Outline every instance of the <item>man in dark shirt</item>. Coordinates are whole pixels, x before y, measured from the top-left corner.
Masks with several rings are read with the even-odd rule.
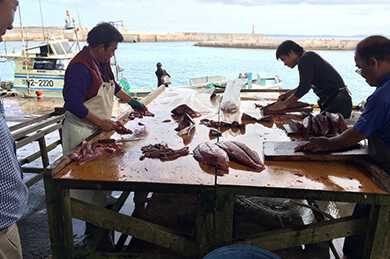
[[[352,102],[343,80],[339,73],[331,65],[315,52],[310,51],[306,51],[299,45],[291,40],[287,40],[280,44],[276,52],[276,58],[282,60],[287,67],[294,68],[297,64],[300,78],[298,87],[279,96],[278,100],[274,105],[270,107],[270,110],[279,110],[284,109],[291,104],[295,102],[306,94],[312,88],[314,92],[319,98],[318,103],[322,113],[325,113],[326,111],[335,113],[338,112],[342,114],[344,118],[349,118],[352,110]]]

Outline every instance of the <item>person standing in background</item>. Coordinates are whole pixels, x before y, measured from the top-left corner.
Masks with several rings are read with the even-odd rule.
[[[164,76],[168,76],[170,78],[172,77],[162,68],[162,64],[159,62],[156,64],[157,68],[157,69],[155,73],[157,77],[158,81],[157,87],[158,87],[163,84],[166,86],[164,87],[168,87],[168,84],[166,84],[163,82],[162,81],[162,77]]]
[[[6,123],[3,104],[0,97],[0,258],[8,258],[17,259],[22,258],[22,250],[19,233],[16,223],[21,217],[27,206],[28,196],[28,191],[26,186],[23,181],[23,173],[18,161],[16,154],[16,146],[13,138]],[[2,40],[2,35],[13,28],[14,14],[18,5],[18,0],[0,0],[0,43]]]
[[[298,87],[279,96],[278,101],[268,109],[272,111],[284,109],[301,98],[309,92],[312,87],[315,94],[319,97],[318,104],[321,110],[321,114],[325,114],[325,112],[337,113],[338,112],[342,114],[345,119],[349,118],[352,110],[352,101],[342,78],[332,65],[326,61],[319,55],[312,51],[306,51],[299,45],[293,41],[288,40],[281,43],[278,47],[276,53],[276,58],[281,60],[284,64],[292,69],[293,68],[298,65],[299,77],[299,82]]]

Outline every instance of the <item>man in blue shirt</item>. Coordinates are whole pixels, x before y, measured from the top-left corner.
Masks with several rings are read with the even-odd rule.
[[[22,258],[22,251],[18,229],[16,223],[22,215],[27,205],[28,195],[28,191],[22,179],[23,177],[22,171],[17,159],[15,142],[6,123],[2,101],[0,100],[0,258],[14,258],[12,259]],[[7,29],[9,30],[13,28],[12,24],[15,12],[18,5],[18,0],[0,0],[0,43],[2,40],[1,36],[5,34]]]
[[[368,146],[369,154],[378,165],[390,174],[390,40],[384,36],[369,36],[363,40],[357,45],[355,53],[355,62],[357,67],[356,71],[363,77],[370,86],[377,87],[373,94],[369,96],[363,112],[354,126],[336,137],[328,138],[325,137],[313,138],[304,146],[304,150],[316,152],[342,149],[354,145],[358,142],[366,138],[368,139]],[[343,251],[348,258],[361,258],[365,234],[346,238]],[[369,212],[370,206],[367,205],[357,204],[355,208],[354,215],[359,215]]]

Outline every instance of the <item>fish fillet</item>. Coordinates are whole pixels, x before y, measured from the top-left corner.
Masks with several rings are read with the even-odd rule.
[[[229,158],[226,152],[222,149],[216,145],[210,142],[203,142],[196,147],[193,152],[194,153],[194,157],[198,162],[203,163],[224,171],[228,171],[229,169]]]
[[[230,157],[234,159],[255,170],[263,170],[264,166],[261,161],[260,157],[258,156],[257,152],[251,149],[243,143],[242,142],[234,141],[226,141],[224,142],[220,142],[215,145],[217,145],[227,152],[229,156]]]

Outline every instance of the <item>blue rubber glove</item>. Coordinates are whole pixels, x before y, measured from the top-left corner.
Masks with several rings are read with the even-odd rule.
[[[144,104],[140,102],[137,100],[135,99],[137,98],[133,98],[128,104],[135,110],[139,110],[144,111],[145,109],[145,108]]]

